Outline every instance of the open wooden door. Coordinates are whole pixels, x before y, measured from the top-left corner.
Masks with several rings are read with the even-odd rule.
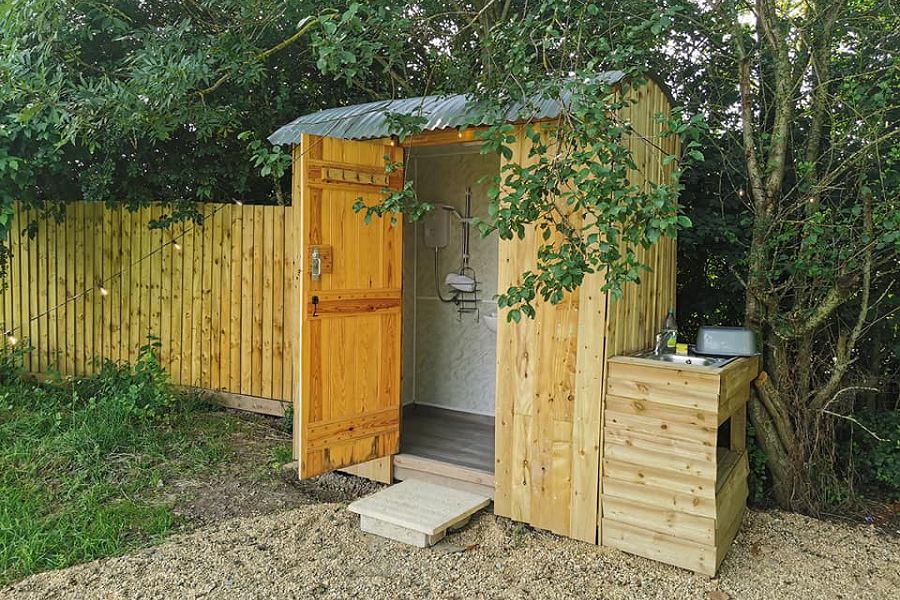
[[[299,361],[301,378],[296,404],[295,434],[301,479],[399,452],[400,423],[402,235],[402,219],[376,218],[366,225],[363,214],[352,210],[359,197],[369,205],[382,199],[384,188],[399,189],[403,183],[402,170],[385,175],[386,156],[394,163],[402,163],[402,148],[383,141],[358,141],[303,135],[302,143],[294,148],[294,206],[300,208],[300,318],[301,340]]]

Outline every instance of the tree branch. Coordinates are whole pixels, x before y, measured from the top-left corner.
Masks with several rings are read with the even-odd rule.
[[[374,58],[388,74],[393,82],[402,90],[407,92],[410,90],[409,85],[391,66],[385,58],[379,55],[375,55]]]
[[[774,386],[766,371],[762,371],[754,382],[758,397],[764,406],[781,441],[785,448],[796,448],[796,440],[789,417],[781,399],[778,391]]]
[[[819,409],[823,408],[839,387],[847,371],[855,360],[852,356],[853,351],[866,323],[868,315],[871,290],[871,280],[873,260],[873,251],[872,244],[867,244],[862,267],[862,287],[860,295],[860,305],[856,321],[852,330],[843,340],[839,338],[836,351],[835,364],[828,381],[815,395],[812,404],[813,408]],[[871,192],[861,185],[861,194],[863,202],[864,231],[869,240],[873,239],[874,229],[872,199]]]
[[[790,506],[793,493],[793,482],[792,478],[790,456],[773,424],[773,419],[762,402],[758,398],[758,393],[755,398],[751,397],[749,404],[750,419],[756,430],[756,439],[767,456],[767,464],[772,471],[775,495],[779,504],[785,507]]]
[[[750,80],[750,63],[742,39],[739,22],[735,21],[736,30],[735,35],[735,43],[737,48],[739,61],[739,81],[743,146],[751,188],[755,202],[758,206],[766,206],[768,202],[759,166],[754,129],[753,101]]]
[[[241,65],[246,65],[255,62],[263,61],[272,55],[286,48],[294,43],[304,36],[318,21],[316,17],[310,16],[306,16],[299,24],[299,28],[294,34],[268,49],[258,54],[251,60],[246,61]],[[234,75],[235,71],[231,71],[223,75],[210,86],[193,94],[202,98],[214,92],[226,82]]]
[[[813,332],[825,322],[852,294],[852,286],[847,284],[845,280],[839,279],[829,290],[810,316],[800,323],[792,328],[792,331],[785,333],[775,333],[783,339],[795,339]]]
[[[780,193],[785,174],[785,166],[793,108],[794,79],[792,75],[791,60],[786,38],[775,24],[776,16],[774,9],[762,11],[759,17],[765,31],[771,32],[772,56],[775,63],[774,68],[775,86],[773,103],[775,114],[770,137],[768,158],[766,162],[767,175],[765,189],[767,197],[772,201]],[[766,0],[761,0],[761,4],[767,4]]]
[[[810,166],[806,177],[808,188],[811,193],[809,201],[805,203],[807,215],[812,214],[818,207],[821,191],[815,184],[818,178],[819,168],[818,164],[828,104],[828,82],[830,75],[829,49],[835,23],[843,3],[837,2],[830,5],[821,28],[814,27],[809,44],[814,79],[810,111],[811,117],[805,159]]]
[[[851,415],[845,415],[831,411],[823,408],[821,412],[829,415],[845,419],[857,425],[867,433],[878,441],[883,442],[891,441],[877,435],[874,431],[864,425]]]

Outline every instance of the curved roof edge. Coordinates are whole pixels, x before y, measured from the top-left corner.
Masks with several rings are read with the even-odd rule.
[[[478,114],[477,105],[470,96],[463,94],[438,95],[372,102],[342,107],[331,108],[301,116],[280,128],[267,138],[274,145],[298,144],[303,134],[307,134],[348,139],[371,139],[388,137],[392,133],[389,120],[390,114],[424,118],[423,131],[431,131],[454,127],[487,125],[491,120],[487,114]],[[510,122],[551,119],[560,115],[564,100],[542,97],[537,97],[515,103],[506,110],[505,119]],[[611,85],[620,82],[626,75],[621,71],[609,71],[597,74],[598,80]],[[656,77],[649,76],[653,81],[671,97]]]

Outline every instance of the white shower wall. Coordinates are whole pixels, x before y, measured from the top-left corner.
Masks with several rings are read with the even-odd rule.
[[[425,248],[422,223],[406,224],[404,238],[403,404],[416,403],[488,415],[494,415],[496,374],[496,334],[490,331],[471,314],[458,315],[456,304],[440,302],[435,289],[435,266],[434,249]],[[487,192],[499,169],[499,158],[480,154],[477,147],[457,146],[413,149],[408,166],[419,199],[430,203],[451,205],[464,214],[466,186],[472,189],[472,216],[487,219]],[[498,266],[498,239],[495,233],[483,239],[476,228],[472,226],[470,236],[470,265],[475,269],[479,285],[480,311],[482,315],[494,312]],[[452,216],[450,244],[439,252],[438,278],[442,288],[445,274],[459,270],[461,262],[462,233],[459,221]]]

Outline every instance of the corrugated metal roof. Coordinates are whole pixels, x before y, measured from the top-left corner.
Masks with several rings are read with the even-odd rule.
[[[304,115],[281,127],[268,138],[270,143],[278,145],[299,143],[302,134],[308,134],[348,139],[365,139],[382,138],[391,135],[388,119],[388,114],[398,114],[408,116],[420,116],[426,119],[423,130],[430,131],[453,127],[487,125],[491,120],[483,114],[478,114],[476,102],[469,95],[457,94],[441,96],[430,96],[373,102],[343,107],[336,107]],[[563,98],[534,98],[514,103],[507,111],[506,120],[512,122],[531,120],[552,119],[559,115],[568,95],[563,93]],[[613,84],[625,77],[622,71],[611,71],[598,74],[598,79],[608,84]]]

